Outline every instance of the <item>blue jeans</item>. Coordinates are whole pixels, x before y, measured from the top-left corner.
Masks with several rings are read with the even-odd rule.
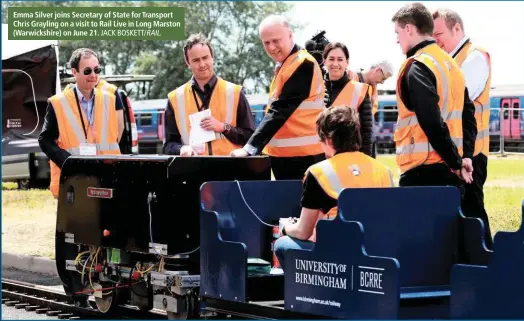
[[[278,239],[275,243],[275,253],[279,261],[282,270],[285,270],[284,265],[286,252],[291,249],[303,249],[310,250],[314,248],[315,243],[310,241],[306,241],[300,240],[287,236],[283,236]]]

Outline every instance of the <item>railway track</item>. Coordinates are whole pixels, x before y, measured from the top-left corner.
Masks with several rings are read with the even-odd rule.
[[[110,312],[106,313],[102,313],[95,309],[84,308],[75,306],[72,301],[65,293],[55,290],[37,285],[19,281],[6,279],[2,278],[2,304],[16,308],[39,314],[44,314],[62,319],[74,320],[79,319],[149,319],[167,319],[166,313],[162,311],[143,311],[131,306],[120,305]],[[89,302],[94,304],[94,301]]]

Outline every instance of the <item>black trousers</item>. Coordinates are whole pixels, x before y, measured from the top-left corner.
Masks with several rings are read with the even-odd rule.
[[[423,165],[419,166],[408,171],[401,175],[399,181],[399,186],[455,186],[459,188],[463,197],[464,191],[463,183],[458,176],[453,173],[449,167],[449,166],[443,163],[437,163],[439,164]]]
[[[484,206],[484,198],[483,187],[487,178],[487,169],[488,157],[482,153],[472,158],[474,170],[473,175],[473,182],[470,184],[465,184],[465,193],[462,204],[462,209],[465,216],[470,217],[475,217],[480,219],[484,222],[485,232],[485,242],[487,247],[491,250],[493,241],[489,224],[489,219]]]
[[[310,166],[319,162],[326,159],[324,154],[320,154],[316,155],[299,157],[270,157],[271,166],[274,176],[276,180],[302,180],[306,171]]]

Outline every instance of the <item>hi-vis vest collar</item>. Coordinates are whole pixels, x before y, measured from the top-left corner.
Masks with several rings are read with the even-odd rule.
[[[117,91],[118,88],[114,85],[109,83],[103,79],[100,79],[100,80],[96,87],[97,88],[103,91],[107,91],[113,94]]]
[[[322,77],[321,73],[317,75],[316,84],[316,91],[317,99],[312,101],[308,100],[303,101],[297,108],[299,110],[313,110],[317,109],[324,108],[322,89],[323,84]],[[280,96],[284,83],[282,83],[282,77],[279,77],[278,74],[273,79],[270,88],[270,96],[268,102],[268,107]],[[296,70],[297,66],[292,66],[301,58],[300,55],[306,50],[300,50],[293,54],[281,65],[279,69],[281,69],[284,67],[288,67],[294,68],[293,71]]]

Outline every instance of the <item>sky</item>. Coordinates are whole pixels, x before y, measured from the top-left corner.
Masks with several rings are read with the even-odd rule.
[[[301,23],[305,27],[295,33],[295,42],[301,46],[318,31],[325,30],[328,41],[340,41],[347,45],[350,52],[350,69],[368,68],[375,61],[390,60],[394,67],[394,75],[383,84],[382,89],[394,89],[397,72],[405,58],[396,42],[396,37],[391,19],[397,10],[408,2],[396,1],[294,1],[295,8],[286,16],[292,21]],[[491,55],[492,63],[492,85],[524,84],[524,2],[482,1],[420,1],[430,10],[442,7],[446,7],[457,11],[462,17],[466,34],[476,43],[486,48]]]

